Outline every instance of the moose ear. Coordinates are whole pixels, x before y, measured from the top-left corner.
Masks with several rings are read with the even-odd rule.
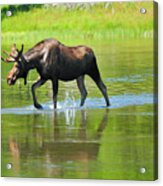
[[[22,54],[24,49],[24,45],[23,43],[20,51]]]
[[[21,49],[21,50],[16,49],[16,51],[17,51],[19,55],[23,53],[24,48],[24,44],[22,44]]]

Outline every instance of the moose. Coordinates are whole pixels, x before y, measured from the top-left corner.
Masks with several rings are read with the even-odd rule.
[[[57,106],[58,82],[60,80],[64,81],[68,81],[76,79],[79,90],[81,94],[81,101],[80,106],[83,106],[87,95],[87,93],[84,82],[84,76],[87,75],[91,77],[95,82],[105,98],[106,106],[110,105],[106,87],[101,79],[97,64],[95,55],[92,49],[86,46],[82,45],[72,47],[66,46],[60,42],[54,39],[49,39],[45,39],[38,43],[32,48],[27,51],[28,52],[23,53],[24,45],[22,43],[21,50],[17,49],[16,44],[13,45],[10,53],[4,51],[4,54],[7,55],[7,58],[0,57],[5,63],[13,62],[14,64],[12,68],[7,77],[7,81],[8,85],[14,85],[18,78],[24,78],[24,84],[27,84],[27,76],[30,69],[36,69],[39,74],[39,80],[32,85],[31,89],[33,98],[34,106],[38,109],[44,109],[38,102],[35,93],[35,89],[39,87],[44,84],[48,80],[52,80],[54,110]]]

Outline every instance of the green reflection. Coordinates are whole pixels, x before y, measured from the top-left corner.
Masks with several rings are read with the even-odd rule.
[[[14,115],[2,115],[3,126],[2,127],[2,159],[2,176],[9,176],[36,177],[80,178],[118,179],[129,179],[152,180],[154,176],[153,168],[154,164],[153,159],[153,137],[152,106],[148,105],[137,107],[127,107],[122,109],[110,110],[106,109],[94,110],[79,110],[72,116],[68,110],[62,113],[55,112],[45,116],[43,115],[23,115],[15,117]],[[6,170],[6,165],[9,161],[13,164],[13,169],[9,170]],[[144,175],[138,172],[141,167],[146,167],[147,171]],[[72,119],[71,122],[67,122],[68,117]],[[133,113],[137,113],[137,115],[133,115]]]

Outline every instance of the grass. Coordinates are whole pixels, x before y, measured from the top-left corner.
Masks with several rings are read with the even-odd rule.
[[[40,8],[34,8],[29,11],[24,12],[20,11],[14,12],[12,17],[7,17],[3,18],[2,23],[2,41],[5,41],[5,45],[15,42],[23,41],[25,43],[32,44],[44,38],[48,37],[52,37],[63,40],[69,40],[76,39],[74,40],[93,39],[102,39],[106,38],[111,39],[139,38],[146,37],[153,37],[153,9],[152,2],[129,2],[125,3],[117,2],[115,3],[100,3],[86,4],[82,3],[72,4],[62,4],[54,6],[47,5]],[[147,9],[147,14],[141,14],[139,10],[142,6]]]

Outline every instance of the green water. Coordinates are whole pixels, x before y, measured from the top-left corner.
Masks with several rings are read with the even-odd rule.
[[[58,108],[55,112],[52,108],[52,94],[51,83],[48,82],[37,90],[37,96],[39,101],[43,104],[44,110],[40,111],[34,109],[30,87],[38,75],[35,71],[31,71],[28,78],[28,86],[23,86],[23,80],[18,80],[15,86],[9,87],[6,82],[6,75],[13,65],[2,63],[2,163],[2,176],[27,177],[72,178],[116,179],[155,180],[155,158],[154,147],[155,137],[154,133],[155,127],[154,103],[153,98],[154,85],[153,83],[155,75],[153,71],[154,66],[153,59],[153,55],[152,40],[145,40],[115,41],[117,42],[90,41],[86,43],[94,49],[103,81],[107,87],[111,104],[111,108],[105,108],[105,103],[101,94],[92,80],[88,76],[86,79],[86,85],[88,92],[88,97],[83,108],[79,108],[80,95],[75,81],[65,83],[59,82]],[[6,169],[6,163],[12,163],[12,169]],[[144,174],[140,173],[142,166],[147,170]],[[8,49],[8,46],[3,46],[4,49]]]

